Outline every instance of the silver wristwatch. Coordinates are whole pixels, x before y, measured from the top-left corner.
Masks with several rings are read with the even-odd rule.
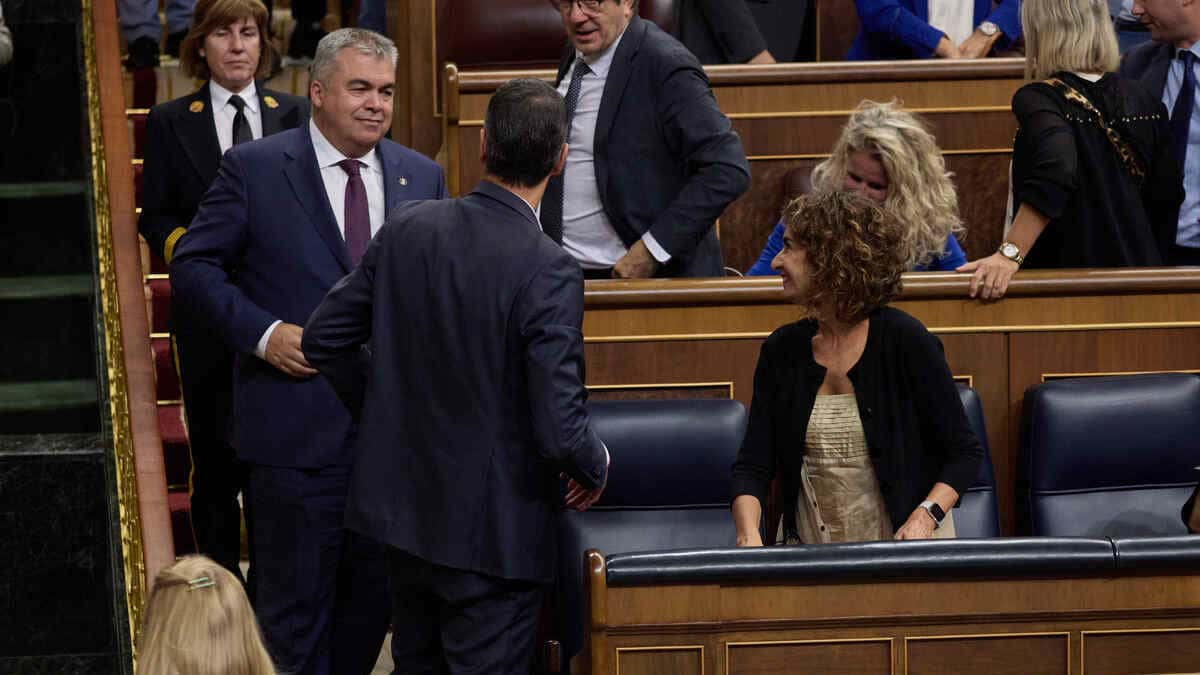
[[[998,25],[990,21],[984,21],[978,26],[977,30],[984,35],[988,37],[994,37],[999,31]]]
[[[1023,263],[1024,258],[1019,248],[1013,243],[1005,241],[1001,245],[998,250],[999,254],[1020,265]]]

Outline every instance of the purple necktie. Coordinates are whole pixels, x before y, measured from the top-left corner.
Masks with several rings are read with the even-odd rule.
[[[350,259],[354,265],[358,265],[371,238],[370,219],[366,191],[360,172],[361,163],[357,160],[346,159],[337,163],[349,175],[345,191],[344,217],[345,239]]]

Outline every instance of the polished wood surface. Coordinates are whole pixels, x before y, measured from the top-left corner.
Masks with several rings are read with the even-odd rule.
[[[1022,271],[1015,277],[1006,299],[989,303],[967,299],[968,277],[951,273],[915,273],[904,275],[905,289],[894,305],[919,318],[942,340],[952,372],[980,392],[994,468],[1003,531],[1014,534],[1013,497],[1021,405],[1025,390],[1046,378],[1068,375],[1190,370],[1200,370],[1200,268],[1156,268],[1116,270]],[[783,299],[778,278],[634,281],[590,281],[586,283],[584,328],[589,387],[636,386],[640,396],[678,397],[681,390],[728,382],[732,397],[750,405],[754,372],[761,341],[777,327],[801,318],[798,309]]]
[[[838,583],[770,583],[670,585],[608,587],[601,554],[588,552],[590,613],[589,646],[573,662],[573,672],[607,673],[624,672],[629,655],[638,654],[637,668],[673,675],[767,673],[1066,673],[1197,672],[1200,662],[1200,576],[1191,571],[1149,573],[1133,576],[1061,576],[1053,578],[948,580],[886,580]],[[686,666],[680,654],[705,658],[700,667]]]
[[[961,212],[967,231],[961,240],[971,259],[992,252],[1000,242],[1007,199],[1008,167],[1016,121],[1010,113],[1010,98],[1023,81],[1023,61],[1014,58],[958,62],[925,61],[781,64],[769,66],[706,66],[714,96],[740,136],[751,165],[752,183],[748,192],[729,206],[720,221],[720,235],[726,266],[744,272],[757,257],[790,194],[785,187],[789,171],[807,171],[826,158],[848,115],[864,99],[883,101],[898,99],[909,109],[922,113],[937,137],[958,188]],[[517,76],[553,80],[554,70],[465,71],[449,64],[443,70],[444,141],[441,155],[446,163],[451,192],[459,194],[472,188],[482,176],[477,140],[489,97],[499,85]]]
[[[119,302],[124,364],[142,530],[141,535],[147,589],[159,570],[175,561],[161,442],[158,425],[154,373],[134,205],[133,182],[128,126],[123,95],[118,24],[114,3],[97,2],[93,5],[92,18],[95,35],[95,54],[100,82],[104,153],[103,162],[107,173],[108,207],[113,236],[113,251]]]

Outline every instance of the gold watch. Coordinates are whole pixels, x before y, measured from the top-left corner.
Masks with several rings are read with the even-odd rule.
[[[1024,257],[1021,253],[1020,249],[1013,243],[1006,241],[999,246],[998,253],[1004,257],[1020,265],[1024,262]]]

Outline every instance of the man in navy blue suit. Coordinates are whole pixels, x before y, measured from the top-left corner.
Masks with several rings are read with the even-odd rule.
[[[255,609],[280,672],[351,675],[372,670],[387,624],[386,563],[379,545],[343,528],[356,425],[328,382],[317,375],[300,350],[302,327],[327,291],[358,263],[372,234],[382,226],[386,213],[408,200],[445,198],[444,174],[434,162],[382,137],[390,125],[397,53],[392,41],[366,30],[345,29],[327,35],[316,50],[309,93],[313,115],[309,124],[231,149],[189,229],[178,242],[170,267],[174,292],[217,325],[223,339],[237,352],[234,389],[234,442],[239,458],[249,465],[248,495],[256,556]]]
[[[554,0],[571,44],[558,70],[557,86],[566,101],[571,152],[561,177],[551,180],[540,215],[545,232],[578,260],[587,278],[708,277],[724,275],[721,251],[714,225],[726,207],[749,188],[750,174],[744,150],[727,117],[720,111],[699,61],[680,42],[636,15],[638,0]]]
[[[461,199],[412,203],[396,211],[368,249],[361,266],[337,284],[315,312],[304,331],[303,352],[353,406],[362,399],[361,428],[347,511],[347,526],[388,545],[393,612],[392,658],[404,672],[527,673],[532,660],[543,586],[552,579],[555,559],[555,516],[561,507],[560,474],[568,477],[566,505],[583,511],[599,498],[607,479],[607,451],[590,428],[585,402],[582,322],[584,277],[573,259],[541,232],[535,213],[552,172],[559,171],[566,156],[564,102],[550,86],[538,80],[515,80],[500,87],[489,102],[482,139],[485,178],[472,193]],[[360,352],[369,342],[373,356],[369,375],[360,368]]]

